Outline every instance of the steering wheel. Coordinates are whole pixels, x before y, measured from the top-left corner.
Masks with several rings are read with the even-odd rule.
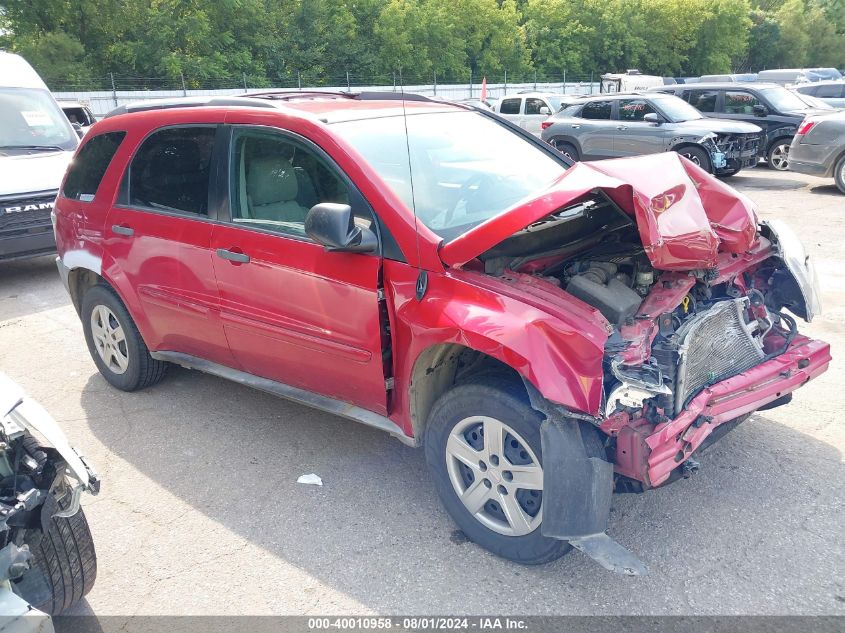
[[[478,173],[463,183],[460,189],[458,197],[454,206],[446,212],[444,220],[445,226],[450,226],[454,213],[457,208],[462,206],[466,209],[471,199],[475,197],[481,190],[481,185],[487,181],[495,178],[495,176],[485,173]]]

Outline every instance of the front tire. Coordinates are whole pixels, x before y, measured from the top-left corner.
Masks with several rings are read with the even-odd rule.
[[[167,364],[152,358],[134,322],[120,299],[112,289],[102,285],[97,285],[88,290],[83,297],[81,316],[85,338],[91,355],[99,371],[110,384],[124,391],[133,391],[153,385],[162,379],[167,369]]]
[[[573,144],[555,139],[553,139],[552,144],[556,150],[574,162],[578,162],[580,160],[580,156],[578,150]]]
[[[29,530],[23,539],[32,552],[31,567],[17,584],[16,589],[24,599],[40,610],[51,615],[61,614],[79,602],[93,587],[97,574],[97,559],[92,536],[82,508],[75,515],[66,518],[52,517],[47,533],[36,530]]]
[[[712,175],[713,170],[708,153],[703,148],[695,146],[686,146],[677,151],[682,156],[686,158]]]
[[[543,416],[529,406],[519,384],[491,378],[486,384],[474,383],[458,385],[443,395],[432,408],[425,434],[425,454],[439,497],[453,520],[470,540],[499,556],[519,563],[531,565],[547,563],[565,555],[571,548],[568,542],[543,536],[541,532],[543,479],[540,428]]]
[[[767,153],[767,163],[770,168],[779,171],[784,171],[788,170],[788,154],[791,143],[791,139],[775,141],[770,147]]]

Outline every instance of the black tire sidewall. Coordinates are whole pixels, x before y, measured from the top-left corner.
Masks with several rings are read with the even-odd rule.
[[[845,170],[845,155],[842,155],[836,162],[834,166],[834,180],[835,184],[840,191],[845,195],[845,174],[843,174],[843,170]]]
[[[517,397],[501,389],[482,384],[465,384],[454,388],[439,399],[432,408],[425,434],[425,455],[438,494],[448,513],[463,532],[470,540],[501,557],[525,564],[541,564],[557,559],[572,548],[567,542],[543,536],[539,527],[529,534],[516,537],[502,535],[489,529],[472,516],[460,500],[454,490],[447,471],[445,447],[452,428],[463,419],[475,415],[489,416],[501,421],[510,427],[526,441],[542,463],[540,432],[541,416]]]
[[[81,317],[85,339],[91,356],[101,374],[108,382],[117,388],[126,391],[132,391],[138,388],[143,381],[141,358],[149,353],[140,336],[134,322],[119,297],[110,289],[101,285],[97,285],[88,290],[83,297],[81,312]],[[91,314],[94,308],[99,305],[103,305],[110,309],[120,323],[125,335],[128,355],[128,366],[126,371],[122,374],[115,373],[102,361],[94,343],[91,328]]]
[[[576,147],[571,143],[564,141],[559,141],[558,139],[554,139],[554,146],[557,151],[565,155],[568,151],[570,160],[577,162],[580,161],[580,156],[578,151]]]
[[[698,166],[713,175],[714,171],[707,151],[703,148],[698,146],[687,146],[680,149],[678,153],[682,155],[686,153],[694,154],[698,155],[700,164]]]

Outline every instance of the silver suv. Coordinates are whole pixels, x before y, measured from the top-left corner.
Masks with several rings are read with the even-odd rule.
[[[670,151],[676,151],[712,174],[731,176],[743,168],[756,166],[762,134],[762,129],[753,124],[727,120],[706,118],[696,109],[678,97],[658,93],[641,94],[631,93],[582,98],[542,124],[541,138],[575,161],[624,157]]]

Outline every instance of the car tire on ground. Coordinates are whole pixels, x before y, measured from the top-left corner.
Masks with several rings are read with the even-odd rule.
[[[579,161],[580,159],[579,153],[577,149],[573,144],[555,139],[552,140],[553,147],[559,152],[573,161]]]
[[[766,159],[769,167],[778,171],[784,171],[788,170],[788,153],[792,138],[780,139],[773,142],[767,152]]]
[[[839,158],[834,167],[834,180],[836,185],[840,192],[845,193],[845,154]]]
[[[709,156],[706,150],[700,147],[694,146],[686,146],[677,150],[679,154],[697,165],[709,173],[713,174],[713,171]]]
[[[160,381],[166,373],[169,364],[152,358],[134,322],[120,299],[112,289],[103,285],[96,285],[87,291],[83,297],[81,315],[84,334],[90,353],[99,371],[108,382],[117,388],[126,391],[133,391],[150,386]]]
[[[93,587],[97,574],[97,559],[92,536],[84,513],[81,507],[75,515],[66,518],[52,517],[46,534],[38,530],[28,530],[23,538],[31,552],[30,569],[16,585],[17,592],[33,606],[51,615],[61,614],[79,602]]]
[[[547,563],[560,557],[572,549],[568,542],[542,536],[539,526],[542,520],[542,454],[539,428],[544,417],[529,406],[521,384],[500,377],[488,376],[484,381],[458,385],[440,397],[432,408],[425,434],[425,454],[438,494],[447,511],[469,540],[506,559],[530,565]],[[589,455],[603,454],[602,442],[592,428],[584,435]]]

